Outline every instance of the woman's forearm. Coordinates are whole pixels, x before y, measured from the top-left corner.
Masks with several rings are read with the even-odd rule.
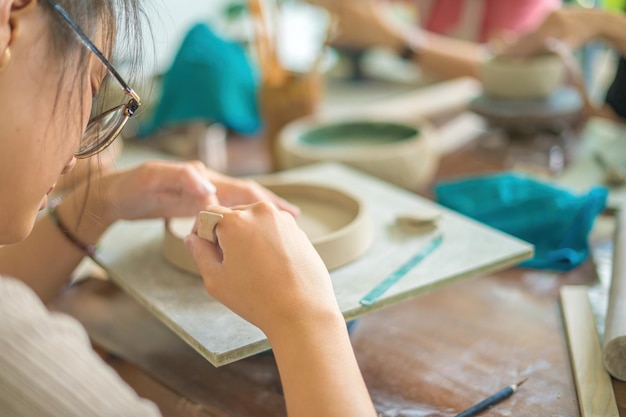
[[[325,320],[320,320],[312,326],[301,326],[292,330],[279,332],[275,335],[268,335],[278,364],[287,405],[288,415],[302,417],[317,417],[321,416],[332,417],[375,417],[376,413],[361,374],[351,346],[345,322],[338,312]]]
[[[416,57],[417,62],[425,70],[445,79],[467,76],[471,76],[480,79],[480,70],[482,62],[487,58],[487,52],[483,45],[475,43],[451,38],[431,33],[424,33],[424,39]]]
[[[395,38],[390,39],[384,46],[393,50],[402,56],[408,48],[413,49],[413,60],[415,64],[425,71],[441,79],[447,79],[470,76],[480,79],[481,65],[488,56],[486,47],[478,43],[457,39],[419,30],[409,30],[395,34]]]

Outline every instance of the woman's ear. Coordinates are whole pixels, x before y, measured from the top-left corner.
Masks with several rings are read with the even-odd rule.
[[[35,0],[9,0],[9,3],[12,3],[12,10],[19,10],[28,7],[28,6],[35,7],[37,6],[37,1]]]
[[[0,55],[9,45],[10,47],[12,37],[16,35],[19,24],[19,17],[34,10],[38,7],[38,0],[0,0]]]
[[[11,13],[13,2],[13,0],[0,0],[0,53],[4,53],[4,51],[9,45],[11,37]]]

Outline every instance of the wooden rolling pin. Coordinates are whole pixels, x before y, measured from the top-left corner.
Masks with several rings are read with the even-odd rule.
[[[449,114],[461,112],[468,108],[470,102],[481,94],[483,85],[477,80],[470,77],[462,77],[455,79],[444,81],[427,86],[387,99],[379,100],[373,103],[368,103],[361,105],[356,104],[343,110],[333,108],[322,114],[322,119],[326,116],[334,118],[343,118],[359,116],[370,116],[384,119],[408,122],[434,118]],[[332,110],[332,114],[327,113]]]
[[[602,354],[602,349],[588,294],[588,287],[580,285],[566,285],[560,288],[560,298],[571,363],[581,416],[586,417],[620,417],[610,376],[603,365]]]
[[[605,326],[603,354],[604,365],[608,372],[615,378],[626,382],[626,213],[621,211],[616,215],[618,222],[614,240],[613,263],[612,280],[609,297]]]

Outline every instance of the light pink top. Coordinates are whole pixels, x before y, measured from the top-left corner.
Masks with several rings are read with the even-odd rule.
[[[434,33],[459,37],[482,42],[487,42],[490,38],[507,33],[524,33],[536,27],[553,10],[561,6],[561,0],[413,0],[419,8],[423,28]],[[459,26],[464,26],[467,30],[462,30]]]
[[[155,405],[141,398],[92,350],[86,332],[76,320],[66,315],[49,312],[28,286],[17,280],[0,277],[0,415],[15,417],[153,417],[161,415]]]

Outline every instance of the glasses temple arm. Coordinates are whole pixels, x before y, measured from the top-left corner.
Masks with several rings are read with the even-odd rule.
[[[71,27],[79,37],[82,43],[90,49],[120,84],[126,92],[135,98],[138,98],[132,89],[124,80],[117,71],[96,46],[91,42],[86,34],[82,30],[69,16],[63,7],[58,4],[51,4],[52,6],[59,14]]]

